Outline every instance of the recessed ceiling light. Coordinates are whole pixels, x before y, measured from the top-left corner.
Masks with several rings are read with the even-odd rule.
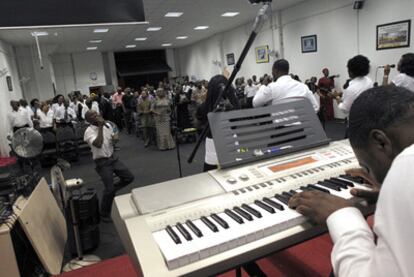
[[[136,48],[136,45],[132,44],[130,45],[126,45],[125,48]]]
[[[183,12],[168,12],[166,15],[165,13],[165,17],[179,17],[183,15]]]
[[[94,29],[94,33],[106,33],[110,30],[109,29],[105,28],[97,28],[99,29]]]
[[[167,47],[172,46],[172,43],[166,43],[162,44],[162,47]]]
[[[222,13],[222,17],[234,17],[240,14],[238,13],[240,12],[227,12],[223,14]]]
[[[148,29],[147,27],[147,31],[151,32],[152,30],[152,32],[161,30],[163,28],[161,27],[149,27]]]
[[[209,28],[209,26],[198,26],[193,29],[195,30],[205,30]]]
[[[40,32],[32,32],[31,35],[34,36],[48,36],[49,35],[48,32],[42,31],[38,31]]]
[[[103,41],[101,40],[91,40],[88,42],[93,43],[100,43]]]
[[[144,37],[140,38],[135,38],[135,41],[146,41],[147,39],[147,37]]]
[[[97,49],[96,45],[95,47],[87,47],[87,50],[97,50]]]
[[[188,36],[179,36],[175,38],[178,40],[184,40],[188,38]]]

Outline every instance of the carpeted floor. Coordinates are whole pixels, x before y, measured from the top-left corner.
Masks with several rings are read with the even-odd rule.
[[[134,136],[123,133],[119,145],[121,149],[116,154],[126,165],[131,170],[135,177],[135,181],[127,187],[122,189],[118,194],[123,194],[128,193],[134,188],[141,187],[177,178],[179,177],[177,154],[177,150],[167,151],[158,151],[154,145],[144,149],[143,141]],[[112,223],[101,223],[100,227],[101,241],[99,246],[92,254],[98,255],[103,260],[119,256],[125,254],[122,244]],[[73,164],[70,169],[64,172],[65,179],[80,178],[84,180],[85,186],[97,189],[99,197],[103,187],[99,177],[95,171],[95,166],[90,156],[83,156],[81,161]],[[183,173],[184,177],[202,172],[204,153],[204,146],[201,146],[193,163],[188,165],[187,160],[195,144],[182,144],[180,147],[181,160]],[[345,131],[345,125],[337,120],[327,123],[326,132],[329,138],[336,140],[343,139]],[[50,182],[50,174],[47,170],[43,170],[42,173]],[[272,263],[272,259],[263,259],[258,263]],[[286,261],[285,267],[291,267],[293,261]],[[292,275],[288,274],[287,276],[306,276],[304,275]],[[234,276],[230,274],[225,276]]]

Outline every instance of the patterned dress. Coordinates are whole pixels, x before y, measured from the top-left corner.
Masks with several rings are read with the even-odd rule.
[[[171,134],[170,121],[171,107],[169,101],[164,98],[163,99],[159,99],[155,101],[153,112],[154,110],[154,116],[157,135],[157,145],[160,150],[166,150],[175,148],[175,143]]]

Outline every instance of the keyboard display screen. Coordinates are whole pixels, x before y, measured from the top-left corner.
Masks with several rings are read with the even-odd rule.
[[[274,165],[269,166],[268,169],[272,171],[274,173],[285,170],[301,166],[317,162],[317,160],[312,157],[308,157],[304,158],[292,161],[285,163]]]

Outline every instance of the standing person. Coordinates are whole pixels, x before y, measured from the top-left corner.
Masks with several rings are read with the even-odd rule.
[[[59,112],[64,112],[65,107],[64,106],[65,99],[63,95],[59,94],[53,100],[52,109],[55,115],[56,114]]]
[[[325,129],[325,125],[326,121],[325,116],[325,109],[326,105],[321,103],[326,100],[325,99],[326,97],[330,97],[325,94],[321,93],[321,92],[317,84],[316,85],[317,79],[317,77],[311,77],[311,79],[306,83],[309,88],[312,92],[316,100],[320,107],[320,109],[317,114],[320,121],[322,125],[323,129]]]
[[[370,68],[370,61],[366,57],[361,55],[357,55],[348,61],[348,64],[347,64],[349,76],[351,79],[348,88],[343,91],[343,94],[336,92],[331,94],[335,97],[338,104],[338,108],[344,113],[348,115],[353,103],[361,93],[373,87],[373,82],[368,76]]]
[[[141,100],[138,104],[137,109],[141,122],[141,127],[143,131],[144,146],[147,148],[152,141],[153,126],[152,109],[153,102],[150,100],[146,89],[141,94]]]
[[[186,93],[178,87],[177,87],[175,99],[176,106],[177,112],[177,127],[181,129],[190,128],[191,126],[191,122],[188,108],[190,101],[187,93]]]
[[[245,88],[244,93],[247,100],[247,102],[245,108],[252,108],[253,106],[253,99],[256,94],[256,93],[258,90],[258,86],[254,84],[252,79],[248,79],[247,84],[247,85]]]
[[[403,87],[413,92],[414,92],[414,53],[407,53],[402,56],[398,64],[397,68],[400,73],[394,77],[393,81],[392,79],[392,84],[397,85],[395,86]],[[390,65],[386,65],[384,69],[384,74],[383,85],[388,85],[388,79],[391,68]]]
[[[118,87],[116,92],[112,95],[112,103],[114,107],[114,119],[120,131],[122,131],[123,127],[123,104],[122,99],[124,95],[124,92],[123,92],[121,87]]]
[[[334,78],[330,78],[329,75],[330,73],[328,68],[323,68],[322,72],[324,76],[323,77],[319,79],[318,84],[319,90],[321,95],[323,95],[320,100],[321,110],[323,114],[325,121],[329,121],[334,119],[333,101],[332,98],[328,96],[335,87],[335,85]]]
[[[331,259],[335,276],[345,277],[352,276],[399,276],[408,277],[413,275],[414,267],[412,252],[412,236],[414,229],[414,213],[413,204],[414,186],[412,185],[414,160],[414,94],[404,88],[393,86],[381,86],[363,92],[355,101],[350,110],[349,123],[349,137],[351,145],[362,168],[379,186],[373,192],[353,189],[351,193],[355,196],[364,197],[376,203],[375,220],[372,231],[361,212],[348,200],[324,193],[319,193],[315,191],[295,194],[289,201],[289,207],[306,216],[316,223],[327,225],[330,234],[334,245],[331,255]]]
[[[129,170],[118,158],[113,156],[114,150],[114,143],[119,140],[118,136],[114,134],[113,130],[96,111],[91,110],[86,113],[86,121],[91,124],[86,130],[84,136],[84,141],[88,143],[92,151],[94,161],[96,165],[96,171],[100,176],[105,187],[101,203],[101,217],[104,222],[111,222],[110,215],[113,200],[117,191],[133,182],[134,178],[133,174]],[[119,182],[114,184],[114,174],[120,178]]]
[[[253,106],[256,107],[264,106],[270,104],[274,105],[286,99],[295,98],[307,98],[314,109],[317,113],[319,110],[319,105],[316,100],[312,93],[306,85],[300,82],[293,79],[289,74],[290,65],[288,61],[283,59],[279,60],[275,61],[272,71],[273,77],[275,81],[269,84],[269,89],[260,94],[256,94],[253,100]]]
[[[130,88],[126,88],[125,90],[125,94],[122,99],[124,110],[124,118],[128,134],[131,134],[132,130],[132,121],[131,123],[132,118],[133,106],[132,102],[134,98],[134,96]]]
[[[30,106],[29,106],[27,101],[24,99],[20,99],[19,101],[20,107],[26,110],[28,114],[30,121],[34,120],[33,119],[34,113]]]
[[[39,123],[40,132],[53,131],[53,126],[54,122],[53,117],[54,119],[53,113],[48,104],[44,102],[43,101],[40,105],[40,109],[37,110],[36,113],[35,117],[38,119]]]
[[[204,126],[208,121],[207,115],[217,107],[214,106],[218,98],[220,93],[223,86],[226,86],[228,80],[222,75],[216,75],[210,80],[208,85],[206,101],[199,107],[197,114],[198,118]],[[205,144],[205,158],[203,170],[204,172],[218,168],[218,161],[215,147],[212,135],[210,128],[207,133]],[[230,109],[239,109],[239,103],[237,98],[235,89],[232,86],[227,96],[224,96],[230,101],[231,105]]]
[[[33,123],[32,122],[29,118],[29,114],[28,114],[27,110],[21,107],[20,106],[19,102],[17,101],[12,100],[10,103],[12,109],[11,113],[8,114],[8,119],[10,126],[13,131],[13,133],[22,128],[29,127],[33,127]]]
[[[164,89],[157,89],[157,99],[153,106],[153,111],[155,123],[156,130],[157,144],[159,150],[169,150],[175,148],[175,143],[171,134],[171,127],[170,123],[171,113],[171,105],[166,96]]]

